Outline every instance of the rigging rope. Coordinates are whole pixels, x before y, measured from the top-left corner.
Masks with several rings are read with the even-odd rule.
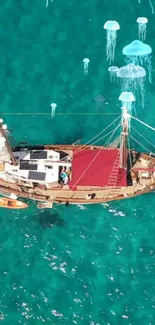
[[[155,148],[155,145],[153,144],[148,140],[141,134],[133,127],[131,126],[132,129],[139,135],[148,143]]]
[[[75,154],[79,151],[80,151],[88,145],[92,145],[94,144],[90,142],[94,140],[105,131],[113,124],[120,118],[120,116],[118,117],[109,125],[98,134],[90,140],[84,145],[83,145],[79,148],[76,150],[75,150],[74,154]],[[98,139],[95,143],[98,141],[99,141]]]
[[[154,131],[155,131],[155,128],[154,128],[146,123],[145,123],[137,118],[132,116],[130,117],[134,119],[135,119],[135,120],[149,128]]]
[[[98,134],[90,140],[84,145],[83,145],[79,148],[78,148],[74,151],[74,155],[78,153],[79,153],[86,148],[88,144],[91,145],[93,145],[101,140],[107,136],[115,130],[116,129],[112,130],[105,135],[100,138],[94,142],[92,143],[90,143],[91,141],[95,139],[101,134],[105,131],[120,118],[120,116],[118,117],[109,125]],[[60,161],[63,161],[64,159],[65,158],[61,158]],[[120,123],[119,124],[120,126]]]
[[[131,138],[141,146],[147,151],[145,152],[149,152],[150,151],[139,142],[137,141],[139,140],[137,140],[133,137],[130,135]]]
[[[121,121],[113,131],[112,135],[109,137],[104,145],[105,148],[110,142],[110,141],[112,138],[114,134],[120,126],[121,125]]]
[[[93,144],[97,143],[99,141],[106,137],[107,136],[112,133],[115,129],[114,129],[107,133],[107,134],[101,137],[102,137],[95,141]],[[84,148],[83,149],[81,149],[78,151],[78,148],[77,150],[76,153],[79,153],[84,150]],[[64,160],[64,158],[61,158],[60,161],[63,161]],[[120,125],[120,124],[119,124]],[[77,151],[78,151],[78,152]],[[75,153],[74,154],[75,154]]]
[[[114,131],[114,129],[112,130],[111,131],[107,133],[103,136],[94,142],[93,141],[93,146],[95,144],[110,134]]]

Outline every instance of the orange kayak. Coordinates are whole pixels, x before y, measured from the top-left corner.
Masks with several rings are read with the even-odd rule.
[[[12,209],[20,209],[27,208],[28,206],[28,205],[20,201],[14,199],[4,198],[0,198],[0,207]]]

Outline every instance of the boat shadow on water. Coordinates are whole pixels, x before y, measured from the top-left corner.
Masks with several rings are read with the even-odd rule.
[[[46,228],[53,227],[55,225],[59,226],[61,227],[65,225],[65,223],[63,219],[61,218],[57,212],[51,212],[51,213],[46,210],[42,211],[39,215],[39,218],[40,224],[42,228]]]

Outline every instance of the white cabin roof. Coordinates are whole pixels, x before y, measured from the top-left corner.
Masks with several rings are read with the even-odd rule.
[[[19,160],[45,160],[58,161],[60,159],[60,155],[59,153],[52,150],[30,150],[32,151],[26,150],[24,150],[20,151],[14,152],[14,155],[18,163]],[[41,157],[42,155],[42,159]]]
[[[52,150],[39,150],[27,151],[23,150],[25,151],[14,152],[14,156],[16,157],[18,164],[18,166],[14,166],[8,163],[5,164],[5,173],[9,174],[13,176],[17,177],[22,180],[28,180],[32,182],[41,183],[50,183],[57,182],[59,179],[59,165],[53,163],[60,160],[60,155],[59,153]]]

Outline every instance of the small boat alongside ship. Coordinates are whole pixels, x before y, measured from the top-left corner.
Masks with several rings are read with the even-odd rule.
[[[114,125],[118,125],[113,130],[109,132],[110,136],[114,135],[116,130],[120,127],[120,141],[112,145],[110,140],[110,145],[98,146],[94,143],[80,144],[34,146],[20,145],[13,149],[8,138],[8,130],[2,119],[0,121],[0,192],[7,193],[16,197],[31,199],[38,202],[38,208],[52,208],[54,203],[61,204],[96,204],[135,197],[155,190],[155,156],[150,152],[139,152],[129,147],[130,122],[132,118],[154,131],[155,129],[129,114],[126,107],[122,107],[122,114],[108,126],[98,134],[100,140],[105,137],[105,132]]]
[[[0,208],[16,209],[23,209],[28,207],[28,205],[27,204],[20,201],[14,199],[2,198],[0,196]]]
[[[0,188],[0,195],[4,196],[2,197],[0,197],[0,208],[3,207],[1,208],[17,209],[23,209],[28,207],[28,205],[18,200],[17,201],[17,197],[14,193],[10,193]]]

